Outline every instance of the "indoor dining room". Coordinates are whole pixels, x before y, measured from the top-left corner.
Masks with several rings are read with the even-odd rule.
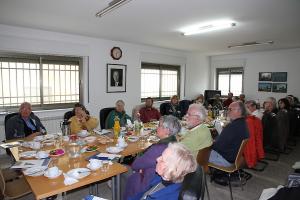
[[[228,0],[224,1],[134,0],[54,0],[50,1],[28,0],[0,0],[0,199],[18,199],[22,200],[41,199],[51,200],[60,199],[89,200],[106,199],[121,200],[144,199],[232,199],[236,200],[299,199],[300,193],[300,138],[300,91],[299,86],[300,64],[300,1],[295,0],[251,1]]]

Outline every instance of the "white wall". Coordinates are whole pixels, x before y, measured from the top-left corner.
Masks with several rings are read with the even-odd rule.
[[[300,49],[291,49],[271,51],[265,51],[252,53],[231,55],[217,56],[211,56],[211,80],[210,84],[213,88],[216,79],[215,72],[217,67],[244,66],[244,91],[247,99],[259,99],[260,102],[263,102],[266,97],[273,96],[277,99],[284,97],[288,94],[292,94],[298,97],[300,97],[299,79],[300,75]],[[288,72],[288,78],[287,82],[288,86],[287,93],[258,92],[258,72]]]
[[[208,56],[198,53],[189,53],[187,57],[186,73],[185,80],[185,97],[188,99],[193,99],[198,95],[202,93],[203,94],[204,94],[204,90],[209,89],[210,89],[209,84],[210,77],[209,58]]]

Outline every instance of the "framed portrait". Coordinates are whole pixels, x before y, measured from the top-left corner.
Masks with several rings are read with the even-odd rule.
[[[272,83],[264,82],[259,82],[258,85],[258,91],[263,92],[271,92],[272,88]]]
[[[259,72],[259,81],[272,81],[272,73],[270,72]]]
[[[281,93],[287,93],[287,83],[273,83],[272,92]]]
[[[126,92],[126,65],[118,64],[107,64],[107,93],[113,93],[122,92]]]
[[[273,72],[272,75],[272,81],[275,82],[287,82],[287,72]]]

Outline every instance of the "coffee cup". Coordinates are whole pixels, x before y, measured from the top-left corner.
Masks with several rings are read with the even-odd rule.
[[[64,142],[68,142],[70,140],[69,137],[70,136],[63,136],[63,140]]]
[[[59,170],[58,167],[54,166],[54,167],[49,168],[47,171],[49,177],[54,177],[58,175],[59,174]]]
[[[102,163],[100,160],[95,159],[91,159],[90,162],[90,168],[92,169],[96,169],[100,167],[101,167]]]
[[[84,130],[80,131],[79,135],[80,137],[84,137],[88,135],[88,131],[87,130]]]

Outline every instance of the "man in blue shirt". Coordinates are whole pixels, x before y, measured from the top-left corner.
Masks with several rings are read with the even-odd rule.
[[[241,144],[243,140],[248,138],[249,136],[248,128],[245,119],[247,113],[245,106],[241,101],[237,101],[230,104],[228,110],[228,115],[231,121],[223,130],[214,143],[212,149],[213,149],[210,155],[209,162],[213,163],[217,165],[228,167],[235,161],[237,155]]]
[[[37,135],[46,133],[46,129],[45,128],[38,117],[32,112],[31,104],[27,102],[25,102],[20,105],[19,112],[18,114],[12,117],[7,121],[5,131],[6,129],[6,140],[25,137],[29,137],[27,136],[33,137]]]

